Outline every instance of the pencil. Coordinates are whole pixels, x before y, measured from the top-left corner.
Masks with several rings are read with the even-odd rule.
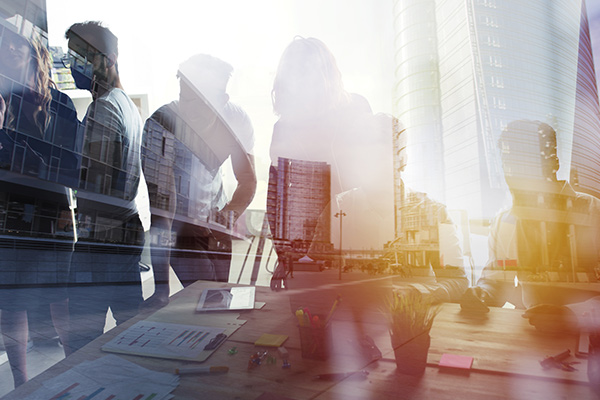
[[[184,367],[175,369],[175,374],[183,375],[184,374],[192,374],[215,373],[225,373],[229,371],[229,367],[225,366],[205,366],[201,367]]]
[[[339,295],[338,294],[327,317],[325,321],[325,325],[327,325],[329,322],[332,316],[336,310],[338,305],[341,300],[341,296]]]

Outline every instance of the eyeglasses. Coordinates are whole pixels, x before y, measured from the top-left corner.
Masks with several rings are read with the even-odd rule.
[[[83,57],[77,53],[70,50],[67,56],[63,57],[61,61],[64,67],[72,71],[76,71],[89,77],[93,76],[93,65],[91,61],[87,57]]]
[[[85,57],[71,50],[69,50],[68,54],[61,59],[62,64],[66,68],[71,68],[71,66],[77,67],[85,69],[89,64],[91,67],[93,60],[99,55],[103,54],[99,52],[88,52]]]

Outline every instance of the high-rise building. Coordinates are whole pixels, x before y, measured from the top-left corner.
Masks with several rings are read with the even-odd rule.
[[[497,144],[500,133],[512,121],[526,119],[549,123],[558,134],[559,179],[568,179],[574,170],[578,179],[578,190],[600,193],[600,153],[598,100],[585,6],[583,1],[452,0],[399,0],[395,3],[396,61],[396,114],[405,127],[405,164],[401,173],[406,190],[423,192],[452,209],[466,209],[470,218],[490,218],[506,203],[507,195]]]
[[[312,250],[323,251],[331,250],[331,214],[330,203],[331,181],[331,166],[324,162],[319,162],[289,159],[279,157],[277,165],[277,169],[271,167],[267,200],[268,204],[267,209],[268,216],[271,223],[271,229],[274,240],[290,243],[294,241],[303,241],[311,244]]]
[[[600,197],[600,152],[600,110],[589,26],[584,0],[582,6],[579,48],[578,73],[575,114],[573,142],[573,162],[571,172],[571,181],[578,190],[588,192],[596,197]]]

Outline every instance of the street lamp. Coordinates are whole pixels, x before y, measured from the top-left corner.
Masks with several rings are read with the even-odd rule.
[[[339,280],[341,280],[342,276],[343,252],[342,254],[342,235],[343,217],[347,215],[342,211],[344,210],[340,210],[340,212],[339,212],[334,215],[335,217],[340,219],[340,237],[339,241],[340,253],[339,276]]]

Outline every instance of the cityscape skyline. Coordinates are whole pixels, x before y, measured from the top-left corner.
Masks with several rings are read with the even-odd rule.
[[[489,219],[502,207],[510,204],[499,158],[497,138],[510,121],[522,119],[538,120],[548,123],[558,131],[558,154],[561,164],[559,179],[569,179],[572,170],[577,170],[579,189],[598,194],[600,171],[596,161],[600,155],[597,137],[600,127],[597,90],[594,73],[591,43],[584,3],[556,2],[550,7],[546,1],[530,2],[526,5],[513,1],[498,2],[490,0],[460,2],[452,0],[427,0],[412,2],[395,2],[397,59],[396,114],[406,129],[401,155],[396,147],[396,156],[402,159],[403,180],[407,189],[422,192],[453,209],[467,209],[470,219]],[[527,164],[534,174],[535,164]]]

